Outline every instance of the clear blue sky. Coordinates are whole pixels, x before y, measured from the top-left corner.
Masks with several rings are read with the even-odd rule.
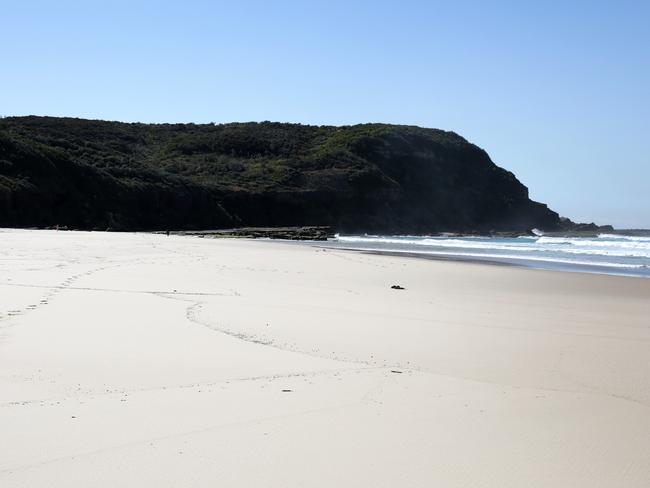
[[[530,189],[531,196],[574,220],[612,223],[620,227],[650,227],[650,1],[638,1],[389,1],[118,1],[0,1],[0,115],[50,115],[147,122],[215,122],[269,120],[335,125],[369,122],[402,123],[453,130],[487,150],[497,164],[513,171]]]

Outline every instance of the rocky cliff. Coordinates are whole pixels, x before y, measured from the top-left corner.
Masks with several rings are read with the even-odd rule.
[[[560,230],[559,214],[529,199],[527,189],[512,173],[495,165],[486,152],[452,132],[408,126],[373,124],[340,127],[274,123],[192,124],[134,124],[51,117],[8,117],[0,120],[0,226],[67,226],[72,228],[129,230],[217,228],[243,226],[273,226],[326,225],[343,232],[424,233],[443,231],[473,232],[500,231],[522,231],[535,227],[545,230]]]

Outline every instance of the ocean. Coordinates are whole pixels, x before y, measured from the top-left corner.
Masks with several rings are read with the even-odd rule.
[[[508,237],[464,237],[339,235],[328,241],[327,246],[331,247],[396,254],[403,254],[426,258],[471,260],[523,266],[544,269],[636,276],[650,278],[650,235],[601,234],[593,237],[530,236]]]

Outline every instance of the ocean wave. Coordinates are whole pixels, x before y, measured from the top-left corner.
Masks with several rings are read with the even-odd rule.
[[[454,238],[440,238],[430,237],[418,238],[396,237],[377,237],[342,236],[338,237],[338,242],[363,243],[371,243],[394,244],[420,246],[451,247],[483,249],[498,248],[525,251],[531,249],[524,245],[498,244],[487,241],[472,240],[464,238],[460,239]]]
[[[386,252],[408,254],[415,254],[430,255],[452,257],[463,257],[495,259],[523,261],[535,261],[552,263],[573,264],[573,265],[599,267],[612,268],[635,269],[645,269],[649,267],[644,264],[630,264],[614,262],[600,262],[566,259],[550,257],[543,257],[503,254],[494,254],[463,252],[459,253],[455,252],[433,251],[423,251],[399,249],[379,248],[365,248],[364,251],[379,252]]]
[[[598,272],[617,274],[623,273],[608,270],[625,270],[629,274],[640,276],[650,276],[650,237],[626,236],[603,234],[597,237],[523,236],[510,238],[480,236],[464,237],[452,236],[448,237],[432,236],[338,236],[335,240],[339,246],[351,249],[374,251],[383,251],[445,257],[489,260],[505,262],[519,262],[538,263],[535,267],[550,269],[559,266],[577,266]]]
[[[633,241],[646,242],[650,242],[650,236],[632,236],[628,235],[610,234],[599,234],[597,238],[612,239],[617,239]]]
[[[449,238],[398,236],[389,237],[369,236],[340,236],[336,239],[340,242],[363,246],[371,244],[392,245],[398,245],[414,249],[429,248],[448,249],[452,252],[458,252],[462,250],[505,251],[523,253],[538,253],[545,254],[549,253],[585,255],[609,257],[632,258],[645,258],[650,259],[650,243],[610,242],[600,242],[583,238],[543,237],[522,239],[492,238]]]
[[[647,251],[650,252],[650,241],[614,240],[607,240],[584,238],[543,237],[540,237],[535,243],[555,246],[566,245],[584,248],[605,249],[623,249]]]

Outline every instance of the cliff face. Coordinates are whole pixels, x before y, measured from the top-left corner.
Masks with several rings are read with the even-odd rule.
[[[372,124],[342,127],[320,127],[266,122],[218,125],[172,124],[152,125],[41,117],[17,117],[0,119],[0,226],[40,226],[65,225],[69,227],[130,230],[211,228],[245,226],[329,225],[342,232],[424,233],[442,231],[513,231],[530,229],[559,230],[560,217],[544,205],[530,200],[526,189],[513,174],[495,165],[484,151],[451,132],[407,126]]]

